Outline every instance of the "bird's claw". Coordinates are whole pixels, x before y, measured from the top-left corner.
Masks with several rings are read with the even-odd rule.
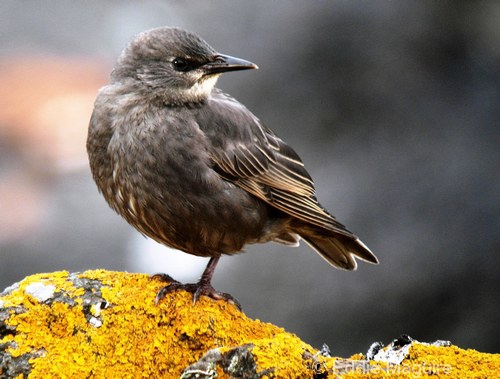
[[[155,298],[155,303],[156,305],[170,293],[180,290],[184,290],[193,294],[193,305],[199,300],[201,296],[206,296],[214,300],[223,300],[236,306],[240,310],[242,309],[240,304],[232,295],[215,290],[211,284],[201,281],[197,283],[188,283],[184,284],[177,281],[165,274],[155,274],[151,279],[161,279],[159,280],[171,283],[159,290]]]
[[[181,289],[188,290],[184,287],[187,285],[177,282],[172,282],[172,283],[160,289],[156,295],[155,300],[155,305],[158,305],[159,302],[166,297],[167,294],[174,292]]]
[[[162,282],[176,283],[180,283],[178,281],[173,278],[169,275],[164,273],[158,273],[153,275],[149,278],[152,280],[158,280]]]
[[[238,310],[242,310],[241,304],[231,295],[227,293],[222,292],[215,290],[211,284],[207,283],[201,282],[194,284],[195,290],[193,293],[193,304],[195,304],[201,296],[206,296],[211,298],[215,300],[222,300],[230,303],[236,306]]]

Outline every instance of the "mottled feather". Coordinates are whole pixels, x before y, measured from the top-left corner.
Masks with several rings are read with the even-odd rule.
[[[267,128],[243,106],[231,97],[216,90],[210,98],[205,107],[200,110],[202,116],[197,119],[201,128],[211,140],[212,149],[208,152],[214,164],[214,169],[223,177],[280,210],[305,222],[313,224],[325,229],[348,236],[353,236],[347,229],[325,210],[316,200],[314,184],[303,163],[295,151]],[[213,133],[213,125],[218,125],[217,130],[223,133]],[[231,117],[227,117],[228,108],[233,113]],[[221,134],[225,136],[224,141],[218,139]]]

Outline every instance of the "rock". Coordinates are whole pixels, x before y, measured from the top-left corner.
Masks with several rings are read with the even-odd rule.
[[[500,372],[500,355],[460,349],[454,346],[441,346],[421,344],[413,340],[408,344],[399,364],[382,361],[368,360],[360,354],[347,359],[329,357],[328,346],[319,351],[277,326],[248,318],[232,304],[203,297],[194,305],[190,293],[179,291],[168,295],[156,306],[155,295],[165,284],[146,275],[95,270],[81,273],[57,272],[30,276],[8,288],[0,294],[0,378],[49,378],[54,377],[77,378],[132,378],[141,377],[184,378],[314,378],[409,378],[418,375],[443,375],[447,378],[460,378],[473,372],[477,378],[492,377]],[[382,357],[384,348],[378,346],[372,355]]]

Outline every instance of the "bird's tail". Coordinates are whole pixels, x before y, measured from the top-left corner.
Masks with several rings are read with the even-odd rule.
[[[329,231],[325,231],[325,229],[308,225],[297,230],[297,233],[317,252],[329,263],[335,267],[346,270],[354,270],[358,267],[355,258],[357,258],[373,264],[378,264],[378,258],[371,252],[369,248],[354,235],[347,235]]]

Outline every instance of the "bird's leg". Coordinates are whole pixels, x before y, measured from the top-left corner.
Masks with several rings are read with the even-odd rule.
[[[193,302],[196,303],[200,296],[203,295],[210,297],[216,300],[224,300],[232,302],[238,305],[239,308],[241,308],[235,299],[229,294],[220,292],[215,290],[211,284],[212,277],[214,273],[217,264],[221,256],[211,257],[200,279],[196,285],[196,289],[193,295]]]
[[[207,265],[198,282],[199,287],[195,293],[195,302],[201,294],[201,293],[196,296],[196,294],[201,291],[199,290],[202,288],[211,288],[213,291],[213,288],[211,284],[212,277],[214,273],[215,269],[216,266],[221,256],[211,257]]]
[[[229,294],[215,290],[211,284],[212,277],[216,266],[221,256],[211,257],[200,279],[197,283],[191,283],[183,284],[175,280],[168,275],[164,274],[155,274],[152,278],[170,282],[170,284],[162,288],[157,294],[155,300],[156,304],[168,294],[178,290],[184,290],[193,293],[193,304],[195,304],[202,295],[209,297],[215,300],[224,300],[234,304],[241,310],[241,306],[235,298]]]

